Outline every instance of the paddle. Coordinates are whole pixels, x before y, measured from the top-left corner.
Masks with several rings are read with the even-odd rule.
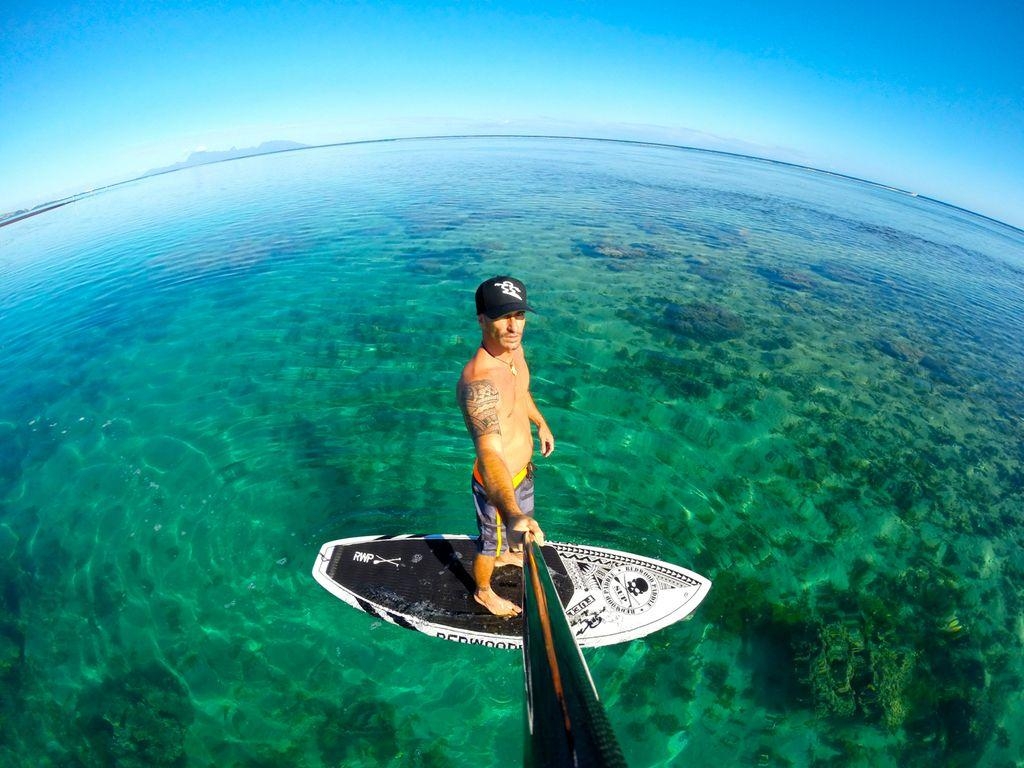
[[[523,580],[524,596],[523,649],[527,712],[524,751],[524,765],[532,768],[562,768],[567,766],[605,768],[625,768],[626,763],[599,698],[585,661],[566,618],[539,546],[528,533],[525,546]]]

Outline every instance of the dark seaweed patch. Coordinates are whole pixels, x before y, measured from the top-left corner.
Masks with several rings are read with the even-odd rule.
[[[719,342],[741,337],[745,331],[745,324],[742,318],[725,308],[715,304],[704,302],[693,302],[685,304],[670,302],[664,307],[663,318],[666,327],[679,336],[701,342]]]
[[[108,679],[81,697],[79,704],[78,726],[87,739],[88,764],[134,767],[186,765],[185,735],[194,718],[194,711],[186,689],[178,677],[161,665],[155,663],[130,670],[120,677]]]
[[[755,271],[773,285],[791,290],[802,291],[812,291],[817,287],[815,282],[811,276],[797,270],[778,267],[758,267]]]

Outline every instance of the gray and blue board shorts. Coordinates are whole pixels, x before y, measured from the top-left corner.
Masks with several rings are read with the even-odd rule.
[[[486,556],[496,556],[503,551],[522,551],[524,532],[512,530],[506,522],[502,520],[498,509],[488,498],[478,469],[475,464],[473,474],[472,489],[477,516],[478,528],[480,535],[477,541],[478,552]],[[534,512],[534,491],[533,466],[532,462],[513,478],[516,502],[525,515],[532,517]]]

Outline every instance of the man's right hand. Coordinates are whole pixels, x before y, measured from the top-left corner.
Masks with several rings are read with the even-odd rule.
[[[532,535],[538,544],[543,546],[545,542],[545,535],[538,523],[531,517],[524,515],[513,524],[513,530],[525,532]]]

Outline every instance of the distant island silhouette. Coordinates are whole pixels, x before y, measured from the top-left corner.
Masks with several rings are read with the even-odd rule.
[[[0,213],[0,227],[8,225],[61,207],[91,194],[144,178],[173,172],[197,166],[254,156],[309,148],[309,145],[286,140],[274,140],[261,143],[258,147],[239,148],[217,151],[198,151],[191,153],[185,161],[169,166],[152,169],[134,178],[99,187],[60,199],[43,203],[33,207],[6,213]]]
[[[310,145],[284,140],[262,142],[258,147],[238,148],[233,147],[229,150],[211,151],[202,150],[191,153],[185,161],[168,166],[149,170],[142,174],[141,178],[164,174],[196,166],[253,156],[308,148]]]

